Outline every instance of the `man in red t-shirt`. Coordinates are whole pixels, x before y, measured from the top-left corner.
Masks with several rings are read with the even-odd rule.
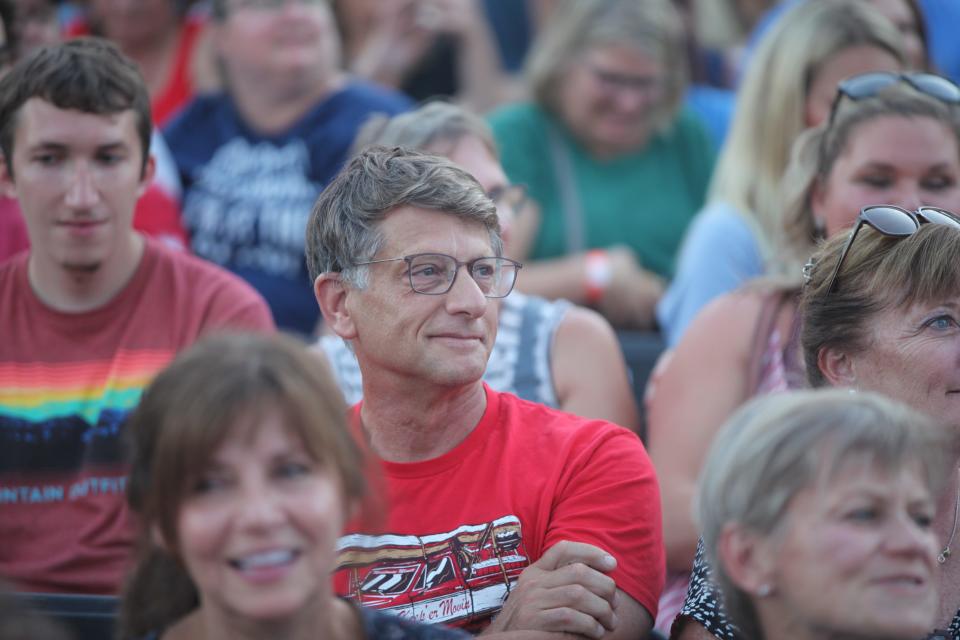
[[[373,484],[388,508],[380,519],[368,511],[349,526],[338,547],[337,590],[362,603],[428,622],[440,622],[486,632],[531,630],[605,638],[640,638],[650,631],[664,577],[659,491],[653,468],[637,436],[608,422],[584,419],[491,390],[480,381],[497,331],[497,299],[511,293],[520,265],[503,257],[496,208],[473,178],[443,158],[376,146],[354,158],[320,196],[307,227],[307,258],[318,302],[328,327],[351,344],[361,368],[364,401],[353,410],[353,422],[362,443],[380,462]]]
[[[0,575],[22,590],[111,594],[118,590],[131,551],[132,537],[124,496],[126,469],[121,443],[123,423],[151,378],[180,350],[194,342],[201,334],[224,328],[273,331],[273,322],[265,303],[248,285],[222,270],[136,233],[132,225],[135,204],[153,177],[154,161],[149,155],[150,125],[149,97],[136,67],[105,41],[82,39],[42,49],[17,63],[0,82],[0,191],[19,202],[31,247],[0,265]]]

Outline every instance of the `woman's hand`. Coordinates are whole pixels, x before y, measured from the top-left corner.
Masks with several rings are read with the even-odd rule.
[[[610,274],[610,281],[597,304],[598,309],[616,328],[627,329],[648,330],[654,327],[654,311],[657,302],[664,292],[665,283],[659,276],[642,268],[638,262],[632,250],[624,246],[615,246],[606,251],[609,260]]]

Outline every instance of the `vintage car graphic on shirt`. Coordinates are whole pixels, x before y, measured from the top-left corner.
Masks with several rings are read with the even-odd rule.
[[[426,535],[370,535],[354,534],[343,536],[338,543],[337,572],[348,573],[348,595],[361,605],[379,609],[422,622],[464,626],[487,619],[499,609],[522,571],[530,563],[524,547],[520,520],[510,514],[485,524],[463,525],[450,532]]]

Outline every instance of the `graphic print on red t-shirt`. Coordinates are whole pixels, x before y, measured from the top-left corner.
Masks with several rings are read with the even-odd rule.
[[[515,515],[507,515],[486,523],[461,526],[452,531],[428,535],[346,535],[339,540],[336,572],[348,573],[348,594],[360,605],[384,610],[417,621],[469,627],[472,621],[485,620],[501,606],[523,569],[530,564],[524,545],[520,520]]]

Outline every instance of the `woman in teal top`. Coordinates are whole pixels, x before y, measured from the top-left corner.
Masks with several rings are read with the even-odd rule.
[[[668,0],[582,0],[561,4],[533,48],[526,70],[534,102],[503,107],[490,117],[508,176],[516,183],[525,184],[541,210],[541,222],[530,229],[526,244],[532,264],[524,270],[524,289],[548,297],[562,297],[596,306],[618,327],[649,328],[653,323],[653,308],[671,274],[674,257],[688,223],[702,205],[713,162],[711,143],[700,121],[680,107],[686,85],[686,62],[682,22]]]

